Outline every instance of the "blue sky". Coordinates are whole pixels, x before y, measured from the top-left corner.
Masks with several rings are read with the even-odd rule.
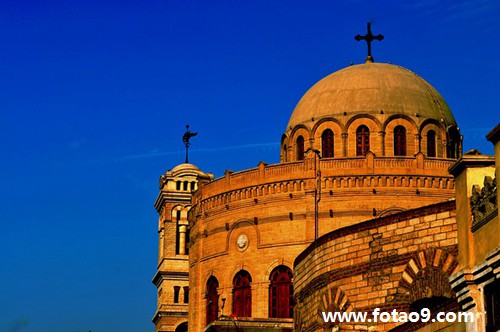
[[[366,33],[366,21],[371,21],[374,34],[383,33],[386,39],[373,45],[374,60],[405,66],[431,83],[447,100],[463,133],[465,150],[476,147],[490,155],[494,149],[483,137],[500,121],[499,80],[500,3],[494,0],[460,1],[270,1],[109,1],[0,1],[0,153],[0,267],[0,330],[48,332],[153,331],[152,319],[156,303],[153,277],[157,260],[156,213],[153,207],[160,175],[183,161],[182,135],[187,124],[200,133],[192,141],[191,162],[219,177],[226,169],[239,170],[256,166],[259,161],[278,163],[280,137],[296,104],[308,88],[323,77],[352,63],[364,62],[366,45],[355,41],[353,35]]]

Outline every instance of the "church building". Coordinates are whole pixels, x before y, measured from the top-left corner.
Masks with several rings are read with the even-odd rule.
[[[208,331],[425,331],[428,324],[408,324],[393,322],[338,323],[324,322],[321,312],[371,312],[375,308],[408,312],[426,308],[457,312],[461,310],[497,310],[478,325],[454,324],[442,325],[428,331],[485,331],[486,325],[500,328],[498,293],[500,245],[494,158],[477,155],[462,156],[462,138],[452,112],[441,95],[424,79],[408,69],[392,64],[375,62],[369,50],[365,63],[349,66],[323,78],[306,92],[291,114],[281,139],[280,164],[259,163],[257,167],[236,172],[228,171],[218,179],[187,162],[162,175],[155,207],[158,212],[159,262],[153,281],[158,290],[158,307],[153,319],[157,332]],[[487,186],[491,195],[487,211],[480,207],[482,224],[472,231],[470,226],[472,185]],[[373,36],[368,25],[368,35],[355,37],[368,43],[381,36]],[[491,135],[491,142],[498,142],[498,130]],[[466,249],[473,244],[478,248],[472,254]],[[484,289],[488,289],[489,298],[484,300]],[[484,176],[491,178],[482,185]]]

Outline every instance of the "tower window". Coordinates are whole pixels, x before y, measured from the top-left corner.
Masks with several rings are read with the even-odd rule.
[[[218,318],[218,302],[219,296],[217,292],[219,285],[218,280],[212,275],[207,282],[207,286],[206,301],[207,301],[206,308],[206,323],[207,325],[214,321]]]
[[[284,266],[278,266],[273,271],[270,276],[269,312],[271,318],[293,318],[293,296],[292,273],[288,267]]]
[[[181,212],[182,211],[178,210],[176,212],[176,236],[175,249],[175,253],[178,255],[180,252],[180,226]]]
[[[406,128],[400,125],[395,127],[394,132],[394,155],[397,156],[406,156]]]
[[[180,181],[176,181],[176,190],[181,190],[181,182]]]
[[[364,125],[362,125],[357,128],[356,133],[356,155],[359,156],[365,156],[368,151],[370,151],[370,135],[369,128]]]
[[[174,303],[179,303],[179,299],[180,287],[178,286],[174,286]]]
[[[436,157],[436,134],[433,130],[429,130],[427,134],[427,156],[430,157]]]
[[[190,184],[191,188],[190,187],[191,191],[193,191],[195,190],[195,182],[191,182]]]
[[[246,271],[242,270],[235,275],[233,282],[233,314],[238,317],[251,317],[251,308],[252,302],[251,285],[250,287],[251,279],[251,275]]]
[[[498,331],[500,328],[500,280],[497,279],[493,282],[487,285],[484,289],[485,304],[486,314],[486,331]]]
[[[300,135],[297,139],[296,144],[297,142],[297,160],[303,160],[304,158],[304,138],[301,136]]]
[[[453,126],[448,129],[447,134],[447,157],[450,158],[458,158],[460,153],[461,147],[461,137],[458,128],[455,126]]]
[[[188,190],[188,182],[186,181],[184,181],[183,186],[183,190],[186,191]]]
[[[184,294],[183,302],[185,303],[189,303],[189,288],[188,286],[184,286],[183,288]]]
[[[334,135],[332,131],[333,130],[328,129],[323,132],[322,137],[322,157],[325,158],[330,158],[334,156]]]

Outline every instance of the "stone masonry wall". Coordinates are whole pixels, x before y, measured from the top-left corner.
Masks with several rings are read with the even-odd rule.
[[[294,261],[294,284],[296,301],[295,318],[296,331],[316,331],[334,327],[325,325],[321,316],[321,311],[357,311],[370,312],[375,308],[389,312],[395,309],[399,311],[408,311],[411,304],[420,299],[435,296],[454,299],[455,295],[449,286],[448,277],[457,269],[457,234],[455,202],[451,201],[407,211],[336,230],[323,236],[310,246]],[[386,331],[396,326],[395,323],[382,324],[368,323],[374,331]],[[355,329],[354,325],[345,324],[339,325],[340,331]]]

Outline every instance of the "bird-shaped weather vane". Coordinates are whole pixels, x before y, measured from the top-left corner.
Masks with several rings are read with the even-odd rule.
[[[188,163],[188,150],[190,146],[190,139],[198,134],[197,132],[191,132],[189,129],[189,125],[186,125],[186,131],[183,136],[183,140],[186,150],[186,154],[185,163]]]
[[[376,35],[373,35],[371,29],[371,22],[367,22],[367,34],[363,36],[359,35],[359,34],[354,37],[356,41],[365,40],[366,40],[368,48],[368,54],[366,60],[366,61],[370,62],[374,62],[371,52],[371,41],[376,40],[380,41],[384,39],[384,36],[380,34]]]

